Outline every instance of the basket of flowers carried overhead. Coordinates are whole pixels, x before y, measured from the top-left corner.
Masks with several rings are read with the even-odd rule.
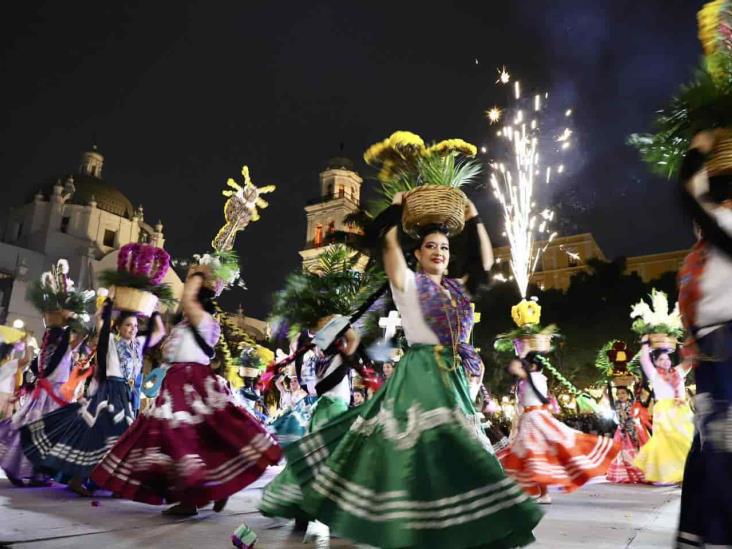
[[[89,313],[93,310],[95,293],[91,290],[78,290],[75,286],[74,281],[68,276],[69,270],[68,262],[64,259],[60,259],[51,269],[41,275],[40,279],[31,283],[28,290],[27,298],[42,315],[46,327],[60,327],[75,323],[80,330],[90,319]]]
[[[530,352],[534,352],[546,354],[552,351],[554,347],[554,339],[559,337],[556,325],[552,324],[545,327],[540,326],[541,314],[541,307],[535,299],[523,300],[512,308],[512,318],[517,327],[515,330],[498,336],[495,343],[495,348],[498,352],[507,353],[511,352],[519,356],[524,356]]]
[[[654,349],[676,350],[679,339],[683,338],[684,332],[678,302],[670,312],[668,297],[665,293],[654,288],[650,294],[651,305],[642,300],[633,306],[630,317],[634,320],[632,326],[632,331],[641,336],[648,336],[650,347]]]
[[[610,381],[615,387],[629,387],[633,385],[640,374],[637,362],[633,361],[626,343],[619,340],[612,340],[607,343],[599,350],[596,358],[595,365],[602,375],[605,381]]]
[[[655,133],[630,135],[629,143],[638,149],[643,159],[655,173],[671,178],[676,175],[695,135],[700,131],[715,130],[715,144],[705,162],[706,172],[709,177],[732,174],[732,6],[728,0],[716,0],[705,4],[698,14],[698,35],[704,50],[703,60],[692,81],[682,86],[676,95],[660,110],[654,124]]]
[[[374,205],[375,214],[389,205],[396,193],[404,192],[402,225],[405,232],[413,236],[419,234],[421,228],[430,225],[440,225],[446,228],[451,236],[460,233],[464,227],[467,198],[462,189],[475,181],[482,168],[476,159],[477,147],[460,139],[448,139],[427,147],[420,136],[406,131],[397,131],[386,139],[371,146],[364,154],[364,159],[368,165],[379,167],[378,179],[380,183],[379,198]]]
[[[114,307],[119,310],[130,311],[150,317],[159,303],[168,306],[174,305],[175,301],[171,287],[163,281],[170,267],[170,256],[166,251],[160,248],[140,243],[133,243],[123,246],[119,251],[116,270],[106,270],[101,273],[99,279],[104,286],[114,286]]]

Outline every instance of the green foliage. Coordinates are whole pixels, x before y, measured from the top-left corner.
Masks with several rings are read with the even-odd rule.
[[[28,288],[26,296],[36,309],[41,312],[51,312],[61,310],[68,310],[80,315],[85,313],[90,314],[93,310],[94,301],[95,295],[93,291],[85,291],[55,292],[50,288],[39,281],[33,281]]]
[[[410,191],[421,185],[427,184],[458,188],[474,184],[476,180],[482,171],[482,166],[480,162],[474,159],[463,158],[454,153],[445,155],[433,154],[418,158],[415,171],[397,171],[394,176],[387,180],[382,180],[377,190],[377,198],[371,201],[367,209],[370,215],[374,216],[388,207],[397,193]]]
[[[563,338],[557,341],[557,354],[562,362],[555,362],[562,374],[580,389],[593,386],[598,382],[597,351],[612,337],[628,342],[638,340],[630,329],[629,309],[631,304],[637,302],[638,296],[649,293],[653,287],[666,292],[671,302],[676,300],[676,288],[675,273],[670,273],[653,282],[644,283],[637,274],[624,275],[625,263],[623,259],[612,262],[589,261],[589,272],[575,274],[566,292],[554,290],[542,291],[533,285],[528,295],[538,296],[541,307],[543,321],[560,325]],[[508,355],[491,352],[497,335],[512,331],[511,307],[521,299],[514,284],[498,284],[480,297],[476,304],[476,310],[482,313],[482,322],[475,326],[475,346],[485,350],[482,357],[486,365],[485,381],[495,395],[507,395],[513,380],[506,372],[507,358],[514,353],[511,347]]]
[[[344,246],[336,245],[327,249],[321,254],[317,272],[295,272],[287,277],[284,289],[275,295],[272,316],[289,323],[292,331],[310,328],[321,318],[335,314],[350,316],[385,280],[383,272],[372,269],[362,272],[356,269],[360,256]]]
[[[732,127],[732,60],[725,54],[713,59],[723,77],[715,78],[704,67],[698,70],[693,81],[681,87],[679,94],[670,101],[668,105],[660,110],[654,124],[657,133],[649,134],[632,134],[627,142],[638,149],[643,159],[655,173],[670,178],[675,175],[694,135],[703,130]]]
[[[110,286],[127,287],[149,292],[156,296],[163,305],[170,306],[174,306],[177,301],[169,284],[165,283],[156,285],[151,284],[149,278],[144,275],[135,274],[127,271],[107,270],[100,273],[99,278],[100,283],[104,286]]]
[[[599,371],[603,379],[609,379],[612,377],[614,366],[609,360],[608,353],[613,347],[617,340],[614,339],[609,341],[598,350],[595,362],[595,366]],[[626,364],[629,373],[636,376],[640,375],[640,366],[639,362],[633,362],[639,355],[639,354]],[[628,349],[626,352],[630,352]]]

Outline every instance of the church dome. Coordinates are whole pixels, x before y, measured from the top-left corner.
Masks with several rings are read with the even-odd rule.
[[[101,178],[104,157],[97,149],[96,144],[91,151],[82,152],[78,174],[66,174],[60,178],[54,178],[47,181],[40,190],[45,197],[52,196],[55,184],[60,183],[63,187],[67,181],[73,181],[74,191],[68,203],[82,205],[88,205],[93,199],[99,209],[129,219],[133,216],[135,210],[129,199],[119,190]]]
[[[98,208],[104,211],[129,219],[133,216],[135,210],[131,202],[120,190],[101,179],[90,175],[80,174],[70,174],[59,179],[49,180],[40,190],[46,198],[53,194],[53,187],[59,180],[62,186],[71,176],[75,190],[68,203],[82,205],[87,205],[94,199]]]
[[[344,156],[336,156],[327,161],[325,168],[326,170],[335,169],[342,169],[355,172],[355,165],[353,161],[348,158]]]

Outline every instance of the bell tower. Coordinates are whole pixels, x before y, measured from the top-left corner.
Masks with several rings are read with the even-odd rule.
[[[357,229],[345,223],[345,217],[359,210],[360,206],[362,179],[355,170],[353,162],[345,157],[339,156],[331,159],[320,174],[320,197],[305,207],[307,219],[307,231],[305,247],[300,253],[303,260],[303,268],[309,270],[315,266],[322,251],[334,243],[335,232],[347,232],[356,233]]]

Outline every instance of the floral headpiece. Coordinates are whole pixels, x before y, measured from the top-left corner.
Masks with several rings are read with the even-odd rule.
[[[678,302],[670,313],[669,303],[667,294],[654,288],[650,294],[652,308],[643,300],[632,306],[630,317],[635,320],[632,325],[632,330],[639,335],[658,334],[665,334],[670,336],[679,338],[683,336],[684,332]]]
[[[33,282],[29,288],[27,298],[41,313],[49,313],[63,311],[70,311],[80,322],[85,323],[90,320],[89,313],[96,293],[91,290],[79,290],[75,288],[74,281],[68,276],[69,270],[68,260],[61,259],[48,271],[43,273],[38,281]]]
[[[164,249],[153,246],[139,243],[130,243],[119,249],[116,270],[104,270],[99,277],[101,283],[106,286],[126,287],[148,292],[154,295],[164,304],[170,306],[176,302],[170,285],[163,281],[170,267],[170,256]]]

